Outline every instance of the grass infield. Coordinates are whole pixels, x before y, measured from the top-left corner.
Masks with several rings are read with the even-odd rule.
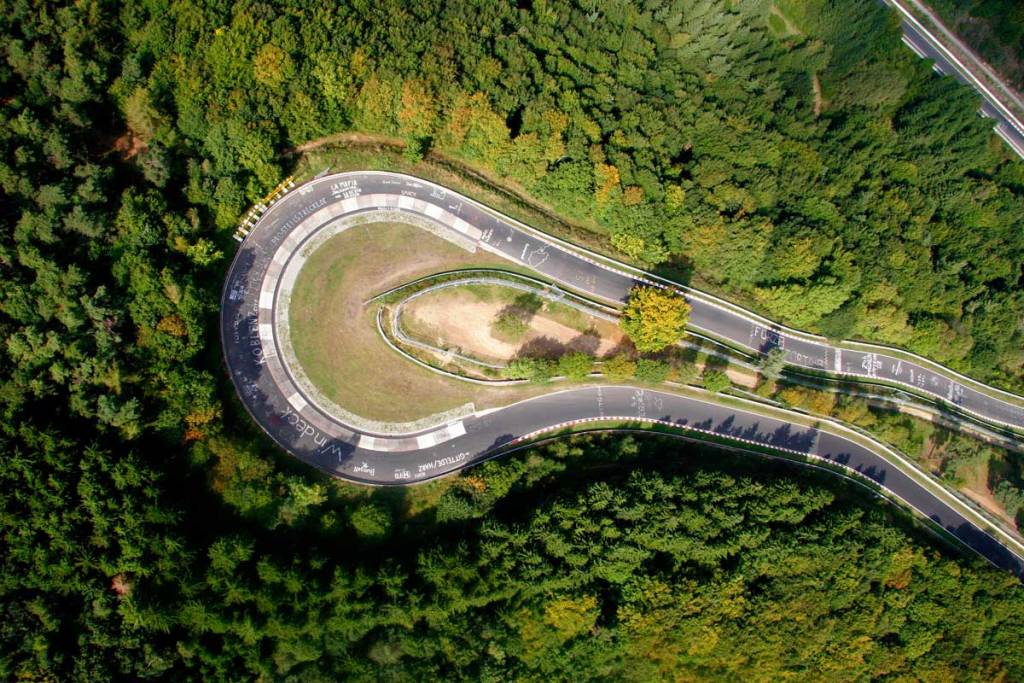
[[[379,223],[357,226],[332,238],[311,255],[301,270],[293,290],[289,318],[293,347],[300,363],[310,379],[324,395],[343,408],[370,420],[405,422],[453,409],[472,401],[478,409],[500,406],[546,392],[542,386],[484,388],[441,376],[399,358],[378,335],[375,323],[376,306],[364,307],[363,302],[378,292],[425,275],[450,268],[505,266],[505,262],[487,252],[470,253],[417,227],[401,224]]]

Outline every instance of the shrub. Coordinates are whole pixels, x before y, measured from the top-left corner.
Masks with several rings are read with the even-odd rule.
[[[586,354],[581,352],[569,352],[560,357],[557,364],[557,373],[571,380],[581,380],[586,378],[592,370],[593,364],[593,358]]]
[[[705,389],[715,393],[720,393],[731,386],[731,381],[724,372],[717,370],[708,370],[704,372],[702,380]]]
[[[771,380],[766,380],[759,383],[753,392],[758,396],[767,399],[773,399],[776,389],[775,382]]]
[[[529,328],[528,323],[519,315],[514,311],[506,310],[495,317],[492,323],[492,334],[496,337],[502,339],[516,340],[520,339],[525,335]]]
[[[551,379],[555,373],[555,365],[551,361],[541,358],[533,358],[526,357],[514,359],[510,362],[505,370],[505,376],[510,379],[526,379],[536,383],[542,383]]]
[[[502,309],[495,317],[491,324],[492,335],[500,339],[511,341],[516,341],[522,338],[529,330],[531,318],[541,309],[543,303],[540,298],[531,293],[521,293],[513,301]]]
[[[697,366],[690,362],[686,361],[680,361],[672,364],[672,369],[669,375],[670,379],[683,384],[688,384],[693,382],[698,377],[699,373]]]
[[[637,364],[624,355],[618,355],[606,360],[601,367],[601,371],[608,380],[615,381],[624,381],[632,378],[636,375]]]
[[[647,359],[639,359],[636,364],[636,368],[635,377],[640,381],[655,384],[666,381],[669,371],[669,365],[662,361]]]

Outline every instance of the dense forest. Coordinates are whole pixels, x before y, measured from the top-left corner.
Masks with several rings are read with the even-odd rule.
[[[123,677],[212,680],[577,680],[584,678],[634,680],[869,680],[1019,680],[1024,674],[1024,593],[1014,578],[941,555],[868,503],[862,493],[805,470],[790,471],[666,441],[578,437],[480,467],[428,493],[385,492],[351,501],[321,501],[297,517],[251,510],[250,525],[225,521],[233,513],[204,498],[157,492],[173,483],[135,460],[111,464],[109,453],[85,452],[68,472],[42,461],[4,477],[6,523],[10,523],[4,562],[0,673],[7,679],[100,681]],[[46,508],[32,499],[47,489]],[[228,448],[214,439],[211,451]]]
[[[874,3],[695,0],[684,2],[397,3],[13,1],[0,11],[0,223],[0,678],[20,680],[195,679],[564,679],[586,670],[601,678],[896,678],[1020,680],[1023,594],[1014,582],[886,517],[870,499],[806,472],[744,466],[716,452],[630,438],[564,442],[474,469],[452,480],[402,493],[372,492],[327,482],[274,451],[250,425],[223,373],[214,320],[233,227],[241,214],[288,172],[279,155],[288,146],[346,129],[405,138],[410,159],[437,148],[519,183],[567,215],[595,220],[614,248],[645,263],[692,269],[695,278],[800,326],[903,343],[983,378],[1021,387],[1024,165],[1010,160],[975,114],[977,99],[900,48],[895,21]]]
[[[1024,5],[1016,0],[930,0],[929,4],[952,30],[967,44],[976,51],[993,67],[1019,92],[1024,90],[1024,33]]]

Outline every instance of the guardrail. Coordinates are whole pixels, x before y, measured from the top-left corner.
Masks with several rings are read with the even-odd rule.
[[[235,231],[233,238],[240,243],[244,241],[244,239],[255,226],[263,214],[273,205],[282,199],[285,194],[295,187],[294,176],[288,176],[255,205],[249,211],[240,222]]]

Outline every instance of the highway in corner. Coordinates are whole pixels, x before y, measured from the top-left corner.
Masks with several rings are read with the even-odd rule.
[[[285,195],[262,216],[241,245],[227,275],[221,302],[221,332],[227,368],[247,410],[269,436],[292,455],[334,476],[360,484],[403,485],[442,476],[484,460],[534,436],[584,422],[658,422],[695,435],[715,435],[743,447],[761,447],[826,461],[873,482],[940,526],[995,565],[1024,578],[1024,559],[983,528],[984,521],[963,504],[946,502],[878,452],[837,434],[698,398],[625,386],[592,386],[553,393],[416,432],[404,434],[374,433],[350,424],[318,405],[290,365],[285,343],[289,295],[303,260],[330,236],[367,221],[426,223],[466,246],[489,251],[594,298],[620,304],[637,283],[672,286],[634,269],[590,255],[425,180],[386,172],[354,172],[318,178]],[[687,289],[692,325],[755,353],[782,347],[792,365],[872,380],[888,379],[1003,424],[1024,427],[1024,410],[1008,395],[1006,401],[975,389],[971,380],[960,380],[930,369],[928,361],[913,362],[877,351],[839,349],[818,338],[784,328],[707,295]]]
[[[901,28],[903,32],[903,42],[920,57],[932,61],[934,70],[943,75],[950,75],[961,83],[973,88],[982,98],[981,115],[996,121],[993,129],[1019,157],[1024,158],[1024,125],[1002,99],[1011,97],[1007,93],[1012,91],[990,68],[980,64],[966,64],[945,46],[940,39],[929,31],[900,0],[881,0],[882,4],[892,7],[901,17]],[[975,71],[986,70],[989,77],[997,81],[1004,92],[993,92]],[[940,21],[934,12],[914,0],[909,0],[917,9],[934,17],[936,21]],[[947,31],[947,36],[956,41],[963,52],[973,55],[973,51]]]

